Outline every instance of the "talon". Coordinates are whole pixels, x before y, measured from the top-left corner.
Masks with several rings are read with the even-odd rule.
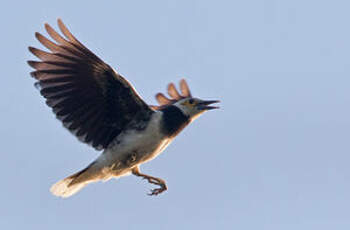
[[[167,189],[161,188],[155,188],[157,189],[152,189],[150,194],[149,192],[148,195],[153,196],[154,195],[158,195]]]
[[[152,184],[154,184],[160,186],[159,188],[152,189],[150,193],[147,194],[151,196],[153,195],[157,195],[167,190],[167,187],[164,180],[150,176],[140,173],[139,169],[140,168],[136,167],[134,169],[133,167],[132,173],[137,176],[142,177],[142,179],[147,179],[148,182]]]
[[[167,188],[166,184],[159,184],[160,186],[160,188],[156,188],[151,190],[151,191],[152,192],[147,194],[151,196],[155,195],[158,195],[163,192],[167,190]]]

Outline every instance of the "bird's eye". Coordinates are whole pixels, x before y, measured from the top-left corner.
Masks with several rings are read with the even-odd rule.
[[[193,104],[194,102],[193,98],[192,100],[191,98],[189,101],[189,104]]]

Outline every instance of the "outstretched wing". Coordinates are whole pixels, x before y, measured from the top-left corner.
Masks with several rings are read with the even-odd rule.
[[[127,80],[125,79],[83,45],[73,36],[59,18],[58,24],[61,31],[65,37],[60,36],[50,25],[45,24],[46,31],[56,43],[52,42],[39,33],[35,34],[38,40],[47,48],[52,52],[47,52],[31,47],[28,49],[42,61],[28,61],[28,64],[36,70],[30,74],[39,81],[35,84],[40,88],[40,92],[46,99],[47,105],[51,107],[59,120],[63,122],[64,126],[77,136],[80,140],[91,145],[95,148],[100,150],[107,147],[110,142],[124,129],[129,122],[139,119],[145,121],[150,117],[153,111],[140,97]]]
[[[179,93],[174,84],[175,83],[169,83],[167,88],[168,94],[170,97],[171,98],[166,97],[163,93],[157,93],[155,96],[159,106],[153,106],[155,110],[160,110],[165,107],[173,104],[182,99],[192,97],[189,87],[187,83],[184,79],[181,79],[180,84],[181,95],[180,93]]]

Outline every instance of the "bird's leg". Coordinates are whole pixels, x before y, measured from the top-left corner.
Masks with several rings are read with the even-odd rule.
[[[159,178],[154,177],[144,174],[141,173],[138,166],[137,166],[132,169],[132,173],[136,176],[141,177],[144,179],[147,179],[149,183],[154,184],[160,186],[160,188],[156,188],[151,190],[151,193],[147,194],[150,195],[157,195],[167,190],[167,187],[165,181]]]

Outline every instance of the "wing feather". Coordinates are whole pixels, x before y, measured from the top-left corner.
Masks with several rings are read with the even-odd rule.
[[[181,79],[180,84],[180,88],[181,92],[184,97],[192,97],[189,87],[187,83],[184,79]]]
[[[192,97],[190,90],[188,85],[184,79],[183,78],[180,82],[180,86],[181,94],[179,92],[176,88],[173,82],[168,84],[168,88],[167,90],[169,95],[172,99],[167,98],[164,94],[160,93],[157,93],[156,95],[156,99],[160,106],[154,106],[152,107],[156,110],[160,110],[167,106],[171,105],[182,99]]]
[[[106,148],[111,141],[132,121],[134,122],[141,117],[146,120],[150,117],[154,110],[145,103],[130,84],[129,82],[116,72],[76,39],[63,23],[59,18],[58,25],[63,35],[63,37],[49,25],[45,23],[45,29],[53,40],[52,42],[47,38],[39,33],[35,33],[36,38],[51,52],[44,51],[30,46],[28,50],[42,61],[28,61],[28,64],[36,70],[30,73],[38,81],[36,84],[39,88],[41,93],[46,99],[47,105],[51,107],[57,118],[62,121],[63,125],[81,140],[97,149],[101,149]]]
[[[169,96],[173,98],[175,100],[180,100],[182,98],[178,91],[177,90],[174,84],[175,83],[172,83],[168,84],[168,92]]]

